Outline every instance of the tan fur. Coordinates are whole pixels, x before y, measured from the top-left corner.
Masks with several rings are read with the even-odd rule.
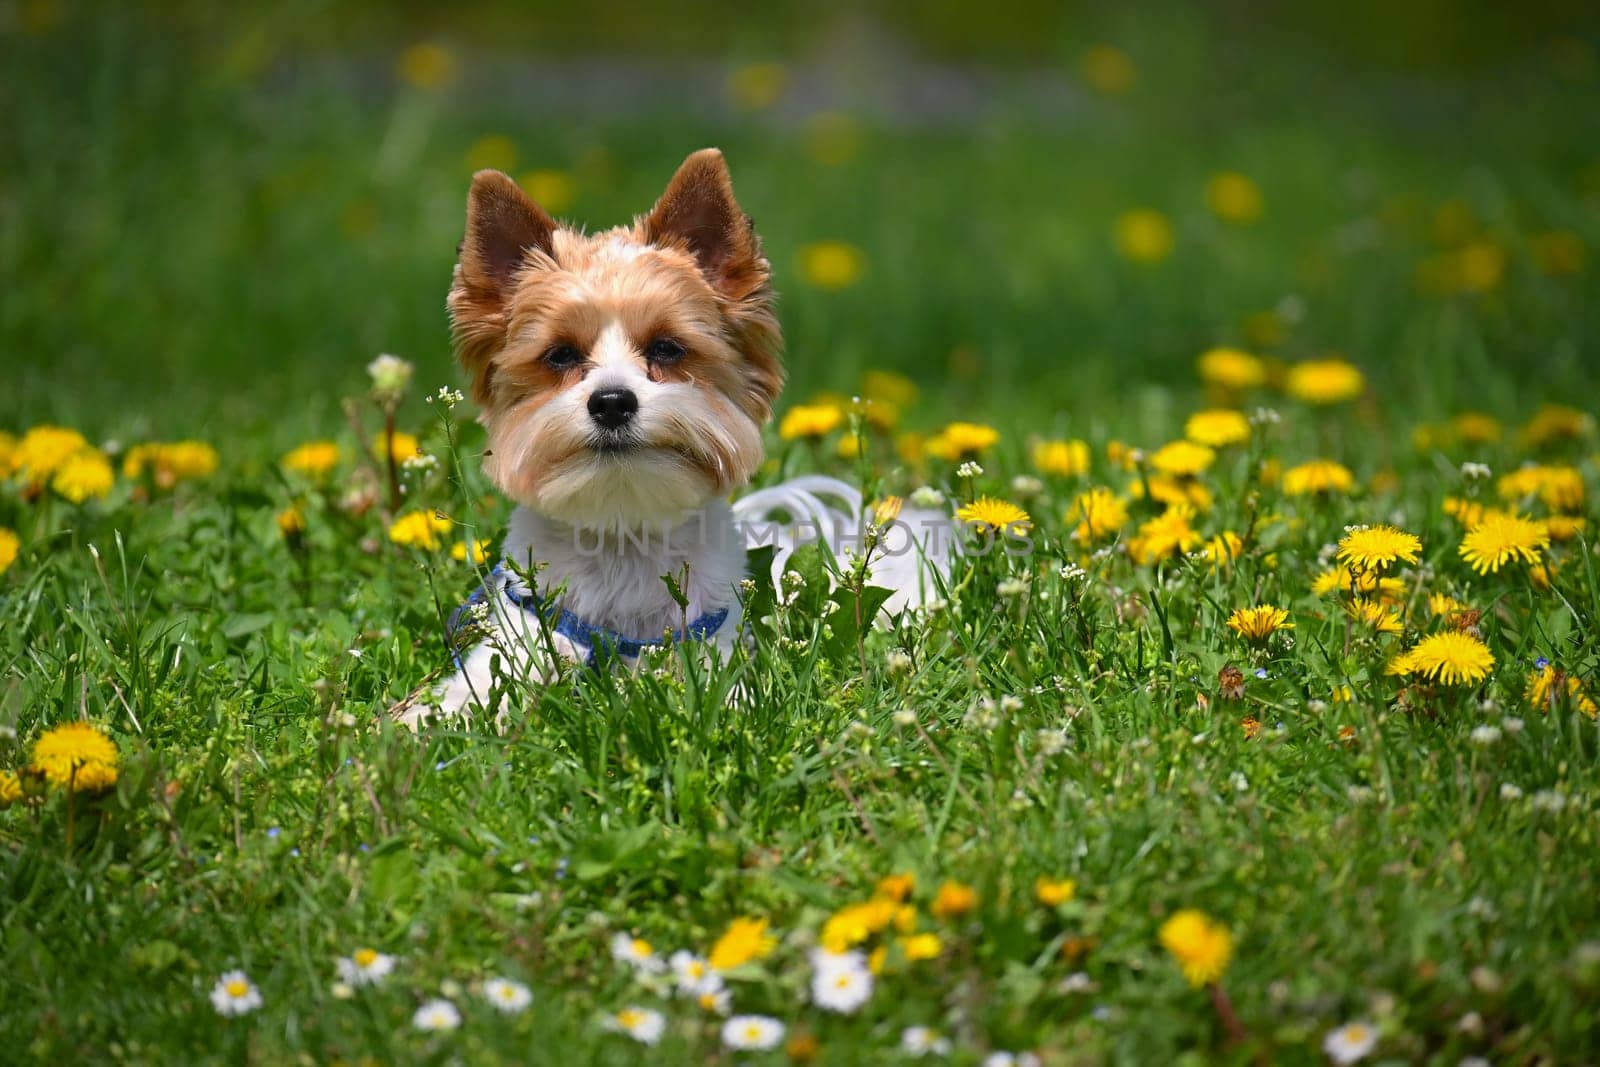
[[[489,170],[475,175],[468,201],[467,228],[449,299],[458,358],[468,372],[490,436],[486,470],[507,495],[538,510],[581,509],[586,488],[599,499],[636,497],[640,507],[682,506],[690,496],[724,494],[747,480],[761,461],[760,429],[782,384],[781,335],[773,309],[770,270],[750,221],[738,206],[721,153],[709,148],[688,157],[654,207],[631,224],[591,235],[555,223],[506,176]],[[544,358],[558,344],[589,354],[605,347],[611,373],[633,373],[644,388],[638,425],[649,429],[649,453],[627,461],[596,459],[585,442],[588,426],[578,404],[592,388],[593,366],[561,370]],[[655,365],[644,354],[654,338],[674,338],[688,353],[676,364]]]

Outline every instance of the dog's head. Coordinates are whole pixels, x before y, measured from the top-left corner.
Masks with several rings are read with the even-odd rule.
[[[708,148],[687,157],[653,208],[630,225],[589,236],[557,223],[506,175],[488,170],[475,174],[468,199],[467,224],[448,301],[459,360],[468,372],[489,438],[484,469],[507,496],[545,515],[581,525],[627,524],[673,516],[745,483],[763,459],[760,429],[782,384],[781,334],[773,311],[770,272],[751,222],[737,204],[721,152]]]

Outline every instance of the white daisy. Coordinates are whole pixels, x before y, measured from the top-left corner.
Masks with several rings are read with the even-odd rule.
[[[725,1046],[733,1050],[771,1050],[783,1039],[785,1032],[784,1024],[773,1018],[759,1015],[740,1015],[729,1019],[722,1028],[722,1040]]]
[[[901,1041],[901,1049],[912,1057],[944,1056],[949,1054],[952,1047],[950,1041],[928,1027],[915,1026],[903,1030]]]
[[[868,967],[862,962],[857,964],[843,963],[829,963],[814,970],[811,988],[812,1002],[824,1010],[842,1014],[854,1014],[870,997],[875,983]],[[859,952],[839,955],[859,957]]]
[[[611,953],[614,959],[628,964],[637,970],[646,973],[660,973],[665,966],[649,942],[633,936],[629,933],[617,933],[611,940]]]
[[[1372,1024],[1361,1020],[1355,1020],[1328,1032],[1323,1041],[1323,1052],[1337,1064],[1352,1064],[1364,1058],[1375,1048],[1379,1035]]]
[[[629,1006],[606,1018],[603,1024],[607,1030],[627,1035],[640,1043],[653,1046],[658,1043],[665,1029],[665,1019],[660,1012],[635,1006]]]
[[[526,1009],[531,1002],[533,996],[527,986],[514,980],[497,977],[486,982],[483,987],[483,995],[497,1010],[505,1014],[516,1014]]]
[[[461,1016],[457,1008],[447,999],[433,999],[423,1004],[413,1015],[413,1025],[416,1029],[428,1032],[437,1032],[454,1030],[461,1025]]]
[[[393,957],[369,948],[359,948],[348,958],[340,958],[335,962],[340,979],[352,987],[378,984],[391,974],[396,963]]]
[[[260,1008],[263,1002],[260,992],[243,971],[235,970],[223,974],[211,992],[210,999],[216,1011],[225,1016],[240,1016]]]
[[[678,992],[686,996],[698,996],[705,993],[714,993],[722,988],[723,981],[720,975],[712,969],[706,959],[686,950],[680,950],[673,953],[668,961]]]
[[[725,989],[719,989],[715,991],[704,992],[697,995],[696,1002],[700,1009],[710,1014],[727,1015],[731,1007],[731,993]]]

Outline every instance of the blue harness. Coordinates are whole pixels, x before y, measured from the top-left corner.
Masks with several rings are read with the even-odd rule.
[[[711,638],[728,619],[729,609],[725,608],[698,616],[682,629],[669,635],[643,639],[635,639],[585,621],[572,612],[548,601],[531,588],[520,590],[514,587],[503,564],[494,567],[487,581],[471,594],[468,600],[452,613],[446,625],[447,638],[458,669],[462,669],[462,655],[456,638],[466,627],[462,619],[473,607],[487,603],[494,589],[521,610],[537,618],[543,625],[573,642],[589,649],[586,665],[598,670],[603,657],[616,656],[635,658],[648,649],[660,648],[666,644]]]

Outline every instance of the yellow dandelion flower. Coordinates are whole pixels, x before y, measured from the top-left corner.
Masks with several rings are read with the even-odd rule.
[[[825,436],[844,422],[844,413],[838,406],[831,404],[796,405],[785,414],[779,425],[779,436],[784,440],[793,440],[802,438],[814,440]]]
[[[339,446],[333,441],[322,440],[309,442],[296,447],[282,458],[280,465],[287,471],[313,478],[320,478],[332,470],[339,462],[341,455]]]
[[[898,939],[903,954],[908,961],[914,962],[939,958],[943,950],[943,943],[937,934],[929,932],[907,936]]]
[[[297,505],[291,505],[278,512],[275,517],[275,521],[281,535],[285,540],[294,541],[304,534],[306,527],[306,521],[302,509]]]
[[[1592,699],[1578,679],[1546,662],[1530,674],[1525,699],[1532,706],[1546,712],[1558,709],[1566,703],[1593,720],[1600,712],[1600,706]]]
[[[1499,421],[1490,415],[1478,412],[1463,412],[1450,419],[1450,428],[1458,439],[1466,443],[1479,444],[1497,443],[1503,435],[1503,429]]]
[[[119,754],[116,745],[103,730],[87,722],[75,721],[51,728],[43,733],[35,743],[31,755],[31,766],[44,774],[51,783],[60,787],[73,786],[74,790],[97,789],[106,784],[106,775],[101,771],[85,771],[92,765],[111,769],[110,782],[114,783]],[[81,774],[84,784],[73,785]]]
[[[1469,610],[1469,605],[1447,594],[1439,593],[1434,593],[1429,596],[1428,603],[1430,613],[1433,617],[1448,619],[1465,611]]]
[[[789,77],[787,69],[783,64],[769,61],[749,63],[736,68],[728,76],[725,88],[731,101],[742,110],[751,111],[765,110],[776,104],[788,87]]]
[[[908,899],[914,890],[916,882],[915,875],[909,872],[903,872],[886,876],[879,881],[875,888],[875,895],[887,898],[897,902],[902,902]]]
[[[1115,220],[1113,231],[1114,243],[1118,252],[1126,259],[1134,263],[1153,264],[1165,260],[1172,252],[1175,242],[1174,230],[1167,216],[1153,209],[1141,208],[1124,212]]]
[[[1413,563],[1417,562],[1421,547],[1420,538],[1389,525],[1359,526],[1347,532],[1338,545],[1337,559],[1353,569],[1364,571],[1384,570],[1397,561]]]
[[[1213,503],[1213,494],[1206,486],[1191,478],[1157,474],[1146,479],[1136,479],[1128,485],[1128,493],[1132,499],[1144,499],[1147,489],[1150,498],[1167,506],[1186,506],[1198,513],[1208,511]]]
[[[1150,463],[1157,471],[1180,478],[1196,477],[1210,467],[1215,458],[1215,452],[1209,447],[1186,440],[1177,440],[1164,445],[1150,457]]]
[[[1478,501],[1460,497],[1448,496],[1442,501],[1442,510],[1463,525],[1470,528],[1479,524],[1488,516],[1499,513],[1497,509],[1491,508]]]
[[[137,445],[129,449],[123,460],[122,470],[125,477],[138,479],[148,472],[156,485],[161,488],[172,488],[178,481],[202,478],[214,473],[218,465],[218,455],[214,447],[204,442],[189,440],[167,443],[153,442]]]
[[[999,431],[989,425],[959,421],[950,423],[934,437],[926,442],[926,451],[936,457],[952,462],[975,458],[994,446],[1000,439]]]
[[[392,459],[397,464],[401,464],[408,460],[421,454],[420,442],[415,435],[401,431],[395,431],[392,436]],[[373,452],[380,463],[385,461],[386,442],[391,440],[381,433],[374,437],[372,446]]]
[[[1264,385],[1266,378],[1266,368],[1262,360],[1251,354],[1235,348],[1217,347],[1204,352],[1197,360],[1198,374],[1206,384],[1231,392],[1239,392]]]
[[[1487,678],[1495,662],[1493,655],[1481,640],[1467,633],[1452,630],[1424,637],[1409,653],[1411,671],[1446,685],[1475,684]]]
[[[863,273],[865,264],[864,254],[855,246],[842,241],[828,240],[807,244],[799,250],[799,273],[807,283],[821,289],[833,291],[845,289],[856,283]]]
[[[1545,520],[1549,535],[1553,541],[1564,542],[1577,538],[1587,527],[1587,519],[1581,516],[1559,515],[1553,515]]]
[[[1199,988],[1217,982],[1226,971],[1234,950],[1234,938],[1227,928],[1197,909],[1184,909],[1173,914],[1161,926],[1158,935],[1161,944],[1174,958],[1191,987]]]
[[[1214,571],[1227,567],[1238,558],[1244,547],[1242,538],[1233,531],[1224,531],[1205,542],[1200,552]]]
[[[1389,660],[1385,668],[1385,674],[1389,676],[1408,677],[1414,673],[1416,669],[1414,656],[1410,650],[1399,652]]]
[[[1502,514],[1488,518],[1468,531],[1459,546],[1459,554],[1478,574],[1497,573],[1502,566],[1512,562],[1538,563],[1542,550],[1550,545],[1549,529],[1544,522],[1515,515]]]
[[[451,558],[457,561],[468,562],[470,548],[470,562],[475,565],[483,564],[488,558],[491,542],[486,539],[474,539],[469,542],[465,540],[454,542],[451,547]]]
[[[29,429],[14,447],[10,462],[12,470],[20,473],[32,485],[41,486],[70,459],[92,448],[82,434],[75,430],[51,425],[41,425]]]
[[[1281,479],[1282,489],[1289,495],[1338,494],[1348,493],[1354,488],[1355,480],[1353,473],[1343,465],[1330,460],[1318,459],[1294,466],[1283,472]]]
[[[9,528],[0,527],[0,574],[4,573],[13,565],[20,553],[21,542],[17,534]]]
[[[1229,409],[1210,409],[1192,414],[1185,423],[1185,436],[1194,443],[1212,448],[1222,448],[1247,442],[1251,433],[1249,421],[1241,412]]]
[[[1056,907],[1073,899],[1076,893],[1076,882],[1071,879],[1059,879],[1041,874],[1034,883],[1034,895],[1039,902],[1047,907]]]
[[[438,89],[450,81],[456,71],[456,60],[453,53],[438,44],[424,42],[412,45],[402,52],[397,62],[397,72],[402,80],[413,87],[425,90]]]
[[[936,917],[944,919],[960,917],[972,911],[978,903],[977,893],[971,886],[955,881],[946,881],[939,888],[929,910]]]
[[[1073,538],[1079,541],[1093,543],[1115,534],[1128,522],[1127,503],[1108,488],[1096,487],[1076,497],[1066,517],[1067,522],[1074,525]]]
[[[1536,448],[1556,442],[1574,440],[1594,435],[1595,421],[1590,415],[1568,405],[1556,404],[1547,404],[1540,409],[1520,431],[1519,437],[1525,447]]]
[[[1031,450],[1034,467],[1043,474],[1070,477],[1080,476],[1088,472],[1091,460],[1091,452],[1087,443],[1081,440],[1049,440],[1036,442]]]
[[[1087,49],[1080,60],[1079,69],[1084,81],[1097,92],[1111,96],[1122,95],[1130,91],[1137,82],[1137,68],[1126,52],[1116,46],[1108,44],[1097,44]]]
[[[1031,525],[1031,519],[1026,511],[1010,502],[990,497],[982,497],[959,508],[956,514],[957,519],[982,529],[991,529],[1004,532],[1011,530],[1024,531]]]
[[[714,970],[723,971],[732,970],[749,962],[765,958],[776,948],[777,941],[768,931],[768,919],[741,917],[733,920],[713,946],[707,958],[709,964]]]
[[[1247,175],[1232,171],[1224,171],[1211,176],[1205,187],[1205,200],[1208,207],[1218,218],[1228,222],[1246,224],[1256,222],[1263,214],[1263,200],[1259,187]]]
[[[869,370],[862,375],[862,395],[869,399],[886,403],[901,409],[909,407],[915,403],[919,394],[919,388],[910,378],[897,373],[880,370]]]
[[[867,397],[852,402],[851,410],[860,414],[864,422],[874,429],[884,432],[890,432],[897,426],[900,416],[900,407],[886,400]]]
[[[441,535],[450,531],[453,526],[451,520],[431,510],[418,510],[400,516],[389,526],[388,537],[395,544],[435,551],[441,544]]]
[[[75,504],[81,504],[90,499],[102,499],[109,494],[114,484],[115,474],[110,462],[103,453],[95,449],[85,449],[71,456],[55,471],[50,483],[56,493]]]
[[[1313,582],[1312,591],[1315,596],[1322,597],[1334,593],[1351,596],[1374,598],[1385,603],[1392,603],[1400,598],[1404,591],[1404,583],[1397,578],[1383,577],[1374,572],[1366,571],[1357,572],[1344,567],[1334,567],[1320,573]]]
[[[1189,552],[1202,539],[1189,523],[1194,511],[1186,505],[1172,505],[1163,514],[1141,524],[1136,534],[1128,543],[1128,554],[1135,564],[1148,565]]]
[[[1346,610],[1352,619],[1371,628],[1376,633],[1400,634],[1404,630],[1403,622],[1399,615],[1382,601],[1368,600],[1356,600],[1346,605]]]
[[[922,462],[927,451],[927,439],[925,435],[915,432],[903,432],[895,436],[895,453],[904,462],[913,466],[919,466]]]
[[[0,810],[8,808],[23,798],[23,794],[20,779],[16,773],[8,770],[0,770]]]
[[[518,185],[536,202],[552,215],[560,215],[571,207],[576,197],[576,182],[570,172],[553,169],[538,169],[521,174],[516,180]]]
[[[1266,641],[1276,630],[1293,628],[1294,624],[1289,621],[1289,613],[1284,609],[1270,605],[1253,606],[1235,609],[1227,620],[1226,625],[1248,641],[1259,643]]]
[[[1289,368],[1286,389],[1290,395],[1307,403],[1318,405],[1330,405],[1345,402],[1360,396],[1365,386],[1365,381],[1361,371],[1348,361],[1336,358],[1301,362]]]

